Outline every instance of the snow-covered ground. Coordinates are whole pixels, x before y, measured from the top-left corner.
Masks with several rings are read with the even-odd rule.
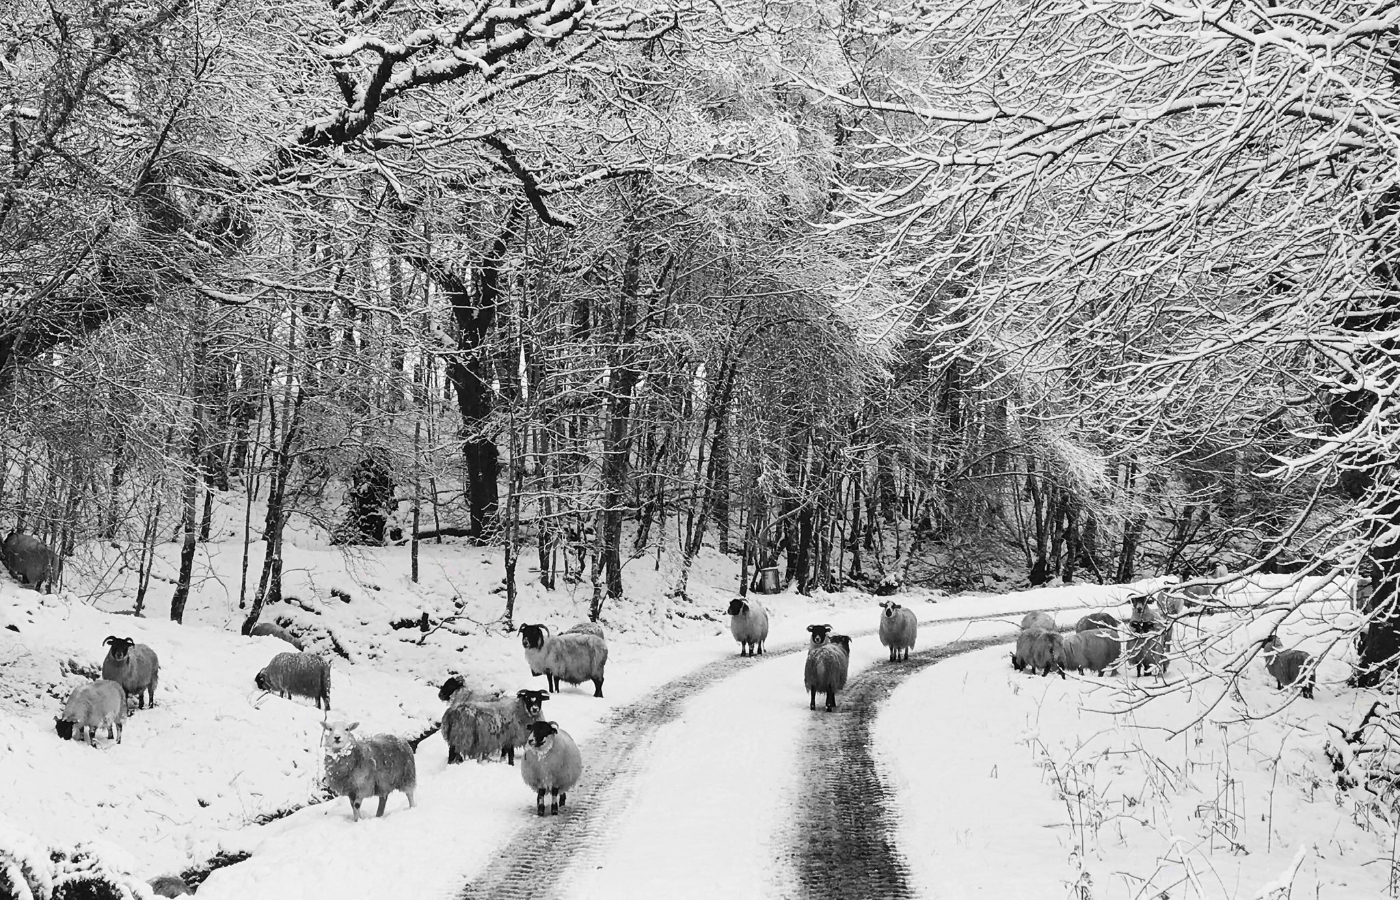
[[[93,548],[74,590],[50,598],[0,582],[0,843],[69,848],[84,844],[107,848],[140,878],[193,869],[219,854],[250,854],[249,859],[213,872],[199,896],[304,898],[455,895],[535,821],[532,795],[515,769],[500,763],[448,765],[440,736],[419,746],[417,808],[396,793],[384,818],[352,823],[345,799],[319,803],[321,713],[308,703],[260,695],[252,677],[285,644],[237,635],[241,541],[207,544],[184,626],[166,621],[169,585],[159,581],[144,619],[129,616],[131,585],[109,549]],[[1149,878],[1156,891],[1190,877],[1202,896],[1246,896],[1287,869],[1300,845],[1307,848],[1297,876],[1312,897],[1385,886],[1389,865],[1384,839],[1335,805],[1320,750],[1323,719],[1350,722],[1366,702],[1337,687],[1346,665],[1333,659],[1323,669],[1318,701],[1264,721],[1218,725],[1244,708],[1222,703],[1203,726],[1166,736],[1211,695],[1207,684],[1109,719],[1115,679],[1040,679],[1012,673],[1003,647],[944,661],[910,677],[876,721],[877,748],[899,793],[899,843],[918,888],[931,896],[1061,896],[1088,873],[1092,896],[1129,896]],[[788,896],[796,771],[811,714],[802,685],[802,653],[752,659],[699,690],[630,758],[626,789],[595,798],[607,824],[561,892],[570,897]],[[442,711],[436,687],[453,671],[482,691],[533,686],[516,635],[494,624],[503,607],[498,553],[456,545],[424,545],[422,583],[408,581],[407,547],[342,554],[309,529],[290,536],[286,592],[296,599],[270,607],[263,618],[289,621],[333,657],[332,716],[361,722],[359,731],[417,736],[434,727]],[[589,752],[614,712],[655,697],[676,679],[736,654],[723,613],[736,572],[730,560],[706,553],[692,576],[689,601],[666,596],[675,573],[639,561],[627,570],[629,601],[604,609],[610,651],[604,700],[573,687],[551,697],[544,709]],[[52,723],[70,689],[96,674],[110,633],[150,644],[162,657],[157,706],[129,719],[122,745],[63,743]],[[904,596],[923,622],[919,650],[947,641],[1012,633],[1026,610],[1056,609],[1064,626],[1096,607],[1124,610],[1129,587],[1068,586],[1000,595]],[[847,592],[808,598],[791,593],[762,598],[773,618],[769,649],[800,645],[814,621],[854,634],[852,675],[885,661],[875,635],[877,598]],[[523,571],[515,621],[566,626],[583,618],[588,584],[547,593]],[[1241,700],[1257,713],[1275,699],[1256,660]],[[1257,628],[1211,626],[1225,636],[1210,651],[1218,661],[1246,646]],[[1323,624],[1311,606],[1290,613],[1281,633],[1312,634]],[[400,626],[425,612],[437,628],[430,634]],[[568,814],[590,801],[587,770]],[[157,572],[173,573],[174,545],[167,545]]]

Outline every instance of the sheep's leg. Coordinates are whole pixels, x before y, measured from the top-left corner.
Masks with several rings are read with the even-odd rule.
[[[404,788],[403,790],[408,800],[410,808],[414,808],[416,806],[415,799],[415,788]]]
[[[115,722],[116,738],[117,743],[120,744],[122,740],[123,724],[122,718],[118,717]]]
[[[826,691],[826,711],[830,712],[836,710],[835,692],[830,690]]]
[[[747,642],[741,642],[741,657],[746,657],[749,655]]]
[[[814,689],[810,691],[811,700],[810,698],[810,710],[815,711],[816,707],[815,700],[816,694],[816,690]]]
[[[550,790],[551,798],[551,815],[558,815],[560,806],[557,787]]]
[[[592,679],[595,686],[595,698],[603,698],[602,688],[604,679],[599,677]]]
[[[560,790],[558,797],[558,803],[560,808],[564,808],[566,804],[566,791]]]
[[[347,795],[352,809],[352,821],[358,821],[360,818],[360,806],[361,800],[353,794]]]
[[[108,736],[108,740],[114,740],[115,736],[115,731],[114,724],[109,721],[107,726]]]
[[[448,765],[462,763],[464,759],[461,753],[455,748],[449,745],[448,761]]]
[[[546,793],[545,789],[541,788],[537,790],[537,815],[543,817],[545,814],[544,798]]]
[[[97,726],[91,726],[86,728],[88,739],[91,746],[95,748],[97,747]]]
[[[507,761],[510,766],[514,766],[514,750],[513,746],[508,746],[502,750],[501,754]]]
[[[383,817],[386,808],[388,797],[388,792],[378,795],[378,803],[376,817]]]

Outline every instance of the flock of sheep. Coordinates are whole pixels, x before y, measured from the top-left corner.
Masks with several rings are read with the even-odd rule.
[[[1014,669],[1047,676],[1054,670],[1063,677],[1070,668],[1082,675],[1086,669],[1100,675],[1115,674],[1123,663],[1134,667],[1136,677],[1153,672],[1165,679],[1171,653],[1175,625],[1184,612],[1182,598],[1170,592],[1131,597],[1132,613],[1125,624],[1108,612],[1097,612],[1080,618],[1071,634],[1058,632],[1053,617],[1044,612],[1030,612],[1023,618],[1011,659]],[[1297,685],[1302,697],[1312,699],[1316,673],[1316,660],[1304,650],[1283,648],[1278,636],[1271,632],[1261,643],[1264,665],[1280,689]]]

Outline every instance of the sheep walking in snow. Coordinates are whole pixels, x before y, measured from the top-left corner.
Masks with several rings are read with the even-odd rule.
[[[322,722],[326,743],[325,766],[328,786],[336,796],[346,796],[350,801],[353,822],[360,818],[360,803],[368,796],[378,797],[377,817],[383,816],[389,795],[395,790],[400,790],[407,796],[410,808],[415,807],[416,763],[412,747],[403,739],[391,734],[382,734],[362,739],[353,733],[358,723]]]
[[[514,765],[515,748],[525,743],[529,726],[540,719],[542,704],[549,697],[544,691],[520,690],[515,697],[488,701],[454,700],[443,715],[441,732],[448,747],[448,764],[460,763],[468,758],[483,761],[498,755],[507,759],[509,765]]]
[[[804,673],[804,684],[810,696],[809,708],[815,712],[817,692],[824,692],[826,697],[825,709],[829,712],[836,710],[836,694],[846,687],[849,666],[850,638],[844,635],[828,635],[822,643],[812,646],[808,652]]]
[[[1277,634],[1270,634],[1263,644],[1264,661],[1267,671],[1275,679],[1279,690],[1297,684],[1300,688],[1301,697],[1312,700],[1315,683],[1315,663],[1312,655],[1303,650],[1295,649],[1284,650]]]
[[[544,798],[547,792],[551,797],[551,814],[555,816],[566,803],[567,792],[576,785],[582,773],[581,755],[576,744],[569,734],[558,727],[558,723],[538,721],[530,724],[520,773],[525,783],[536,792],[538,816],[545,816]]]
[[[1101,629],[1116,630],[1121,623],[1113,614],[1106,612],[1096,612],[1085,616],[1078,620],[1075,628],[1076,632],[1083,632]]]
[[[728,612],[731,618],[730,625],[733,638],[741,644],[741,656],[762,655],[769,630],[769,621],[768,614],[764,607],[756,601],[743,598],[735,598],[729,603]]]
[[[313,653],[283,652],[275,655],[268,665],[258,672],[255,678],[255,685],[259,690],[275,692],[282,697],[300,696],[315,701],[317,708],[330,709],[330,666],[326,660]]]
[[[1056,626],[1053,616],[1046,612],[1040,611],[1036,611],[1025,614],[1020,625],[1022,631],[1030,631],[1035,630],[1050,631],[1055,630]]]
[[[1102,676],[1108,671],[1116,671],[1116,664],[1121,654],[1121,642],[1108,630],[1089,630],[1063,635],[1060,642],[1060,664],[1062,669],[1073,669],[1082,674],[1086,668]]]
[[[272,636],[293,646],[299,651],[304,649],[303,643],[285,629],[273,623],[258,623],[249,632],[249,637]]]
[[[595,634],[583,631],[571,631],[552,637],[547,627],[542,625],[522,625],[521,634],[527,660],[534,675],[545,674],[549,692],[557,692],[562,682],[576,685],[591,680],[595,687],[595,697],[603,698],[602,689],[608,652],[605,639]]]
[[[98,727],[106,727],[108,739],[121,743],[123,724],[128,712],[126,693],[119,682],[104,679],[79,686],[72,691],[60,716],[55,719],[56,733],[62,740],[71,740],[76,729],[80,739],[85,739],[95,748]]]
[[[147,696],[151,707],[155,706],[154,697],[159,679],[159,662],[157,654],[147,645],[135,643],[132,639],[109,636],[102,642],[110,647],[102,665],[102,678],[120,683],[129,698],[134,695],[140,708],[145,708]]]
[[[889,660],[892,662],[902,658],[906,660],[916,641],[918,624],[916,615],[911,610],[891,601],[885,601],[880,604],[883,610],[878,628],[880,643],[889,649]]]
[[[10,533],[0,547],[0,556],[6,568],[14,578],[38,591],[45,588],[50,594],[53,589],[53,581],[57,574],[57,559],[46,543],[33,535],[16,532]]]

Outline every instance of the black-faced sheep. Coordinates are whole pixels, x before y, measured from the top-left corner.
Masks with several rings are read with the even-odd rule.
[[[1173,635],[1173,623],[1150,605],[1151,599],[1146,596],[1136,596],[1131,599],[1133,610],[1127,624],[1132,633],[1127,654],[1129,663],[1135,667],[1135,674],[1139,677],[1155,669],[1159,677],[1165,678],[1168,667]]]
[[[889,660],[893,662],[901,658],[907,660],[910,651],[916,643],[918,625],[917,618],[913,611],[892,601],[885,601],[880,604],[883,610],[878,628],[880,643],[889,649]]]
[[[1025,614],[1020,625],[1022,631],[1040,630],[1051,631],[1055,629],[1056,625],[1053,616],[1043,611],[1036,611]]]
[[[843,635],[829,635],[821,644],[817,644],[809,648],[804,671],[804,684],[810,696],[809,709],[816,710],[816,693],[823,692],[826,697],[826,711],[836,710],[836,694],[845,688],[848,674],[850,637]]]
[[[769,619],[767,611],[759,602],[743,598],[734,598],[729,605],[731,633],[736,641],[741,644],[741,656],[759,655],[764,653],[764,647],[769,631]]]
[[[1032,675],[1039,671],[1043,678],[1055,669],[1063,678],[1063,636],[1054,631],[1047,631],[1035,628],[1018,633],[1016,649],[1012,654],[1012,662],[1017,671],[1029,670]]]
[[[53,553],[46,543],[32,535],[12,531],[0,547],[0,558],[13,577],[38,591],[45,587],[52,593],[54,578],[57,574],[57,562]]]
[[[249,637],[272,636],[293,646],[299,651],[304,649],[303,643],[285,629],[273,623],[258,623],[249,632]]]
[[[159,661],[156,653],[148,645],[135,643],[132,639],[109,636],[102,642],[110,647],[102,665],[102,679],[119,682],[129,697],[135,696],[140,708],[145,708],[148,695],[151,708],[155,705],[154,696],[159,680]]]
[[[1116,630],[1120,624],[1120,620],[1109,612],[1096,612],[1085,616],[1078,620],[1075,628],[1075,632],[1083,632],[1100,629]]]
[[[259,690],[276,692],[282,697],[300,696],[315,701],[317,708],[330,709],[330,666],[326,660],[313,653],[282,652],[275,655],[266,667],[259,671],[255,677],[255,685]]]
[[[826,643],[832,630],[832,626],[827,623],[822,625],[809,625],[807,628],[811,636],[810,641],[813,646],[820,645]]]
[[[498,755],[507,759],[509,765],[514,765],[515,748],[525,743],[529,725],[539,720],[543,701],[548,699],[547,692],[521,689],[515,697],[489,701],[453,700],[443,715],[441,732],[448,747],[448,764],[456,764],[469,758],[481,761]]]
[[[128,712],[126,693],[120,683],[110,680],[101,680],[77,686],[70,694],[61,715],[55,718],[56,733],[62,740],[71,740],[76,729],[80,739],[87,739],[91,746],[96,746],[97,729],[104,726],[107,730],[107,737],[121,743],[123,724]]]
[[[522,644],[533,675],[545,674],[549,692],[558,692],[561,683],[578,684],[591,680],[595,687],[595,697],[601,698],[608,652],[605,638],[585,631],[570,631],[557,636],[551,636],[547,627],[542,625],[521,625]]]
[[[150,879],[148,883],[156,897],[170,898],[193,895],[187,885],[181,877],[173,875],[163,875]]]
[[[577,783],[582,773],[581,755],[574,740],[554,722],[535,722],[530,725],[521,768],[522,779],[536,794],[538,816],[545,816],[544,796],[548,792],[551,797],[551,815],[557,815],[560,808],[566,805],[566,795]]]
[[[1073,669],[1082,674],[1086,668],[1102,676],[1108,671],[1116,670],[1116,664],[1121,654],[1121,642],[1109,630],[1090,630],[1063,635],[1060,644],[1060,662],[1062,669]]]
[[[1275,680],[1279,689],[1299,684],[1301,696],[1307,699],[1313,699],[1316,673],[1314,660],[1312,655],[1302,650],[1295,649],[1283,650],[1281,643],[1276,634],[1272,634],[1263,642],[1263,652],[1266,669]]]
[[[360,740],[353,732],[359,723],[322,722],[325,732],[325,765],[327,785],[336,796],[345,796],[349,799],[354,822],[360,818],[360,803],[370,795],[378,798],[377,818],[383,816],[389,795],[393,790],[400,790],[407,796],[410,808],[415,807],[416,763],[412,747],[403,739],[391,734],[382,734]]]

